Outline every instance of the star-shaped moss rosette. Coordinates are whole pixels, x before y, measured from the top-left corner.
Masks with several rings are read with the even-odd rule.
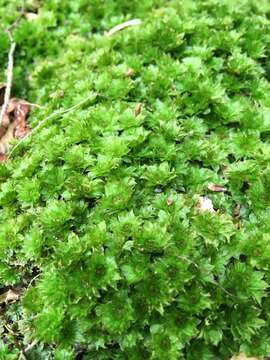
[[[14,92],[18,97],[46,106],[32,113],[28,120],[32,132],[16,145],[8,161],[0,165],[0,281],[2,294],[11,289],[21,289],[18,300],[1,304],[1,326],[0,358],[17,359],[20,354],[33,359],[142,359],[161,360],[228,359],[240,353],[259,358],[269,354],[270,334],[269,270],[270,254],[269,138],[270,122],[269,82],[270,8],[268,1],[197,0],[93,1],[47,0],[43,2],[27,2],[27,11],[38,15],[32,20],[22,18],[13,34],[17,45],[14,71]],[[5,27],[14,20],[5,14],[17,11],[16,3],[10,2],[0,8],[1,21]],[[140,24],[124,28],[107,37],[105,33],[131,19],[141,19]],[[1,32],[0,57],[4,65],[8,49],[8,39]]]

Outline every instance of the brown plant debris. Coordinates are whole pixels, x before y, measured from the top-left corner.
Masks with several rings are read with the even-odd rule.
[[[173,199],[169,198],[166,200],[167,205],[170,206],[174,203]]]
[[[12,36],[9,31],[9,36],[11,40],[11,44],[8,57],[7,81],[6,85],[4,85],[4,93],[3,100],[1,104],[0,119],[0,126],[2,125],[5,115],[6,114],[10,98],[11,88],[12,86],[13,74],[14,54],[16,45],[12,38]]]
[[[0,162],[6,161],[7,157],[6,155],[10,147],[10,144],[13,139],[19,139],[24,137],[29,133],[29,128],[26,120],[29,114],[30,110],[30,105],[26,102],[19,99],[13,98],[7,103],[6,110],[3,116],[2,123],[0,126]],[[3,103],[0,108],[2,110]]]
[[[104,34],[109,37],[113,35],[117,32],[122,30],[128,27],[133,26],[139,25],[141,24],[141,20],[139,19],[132,19],[117,25],[110,30],[106,33]]]
[[[20,292],[15,290],[9,289],[9,290],[0,295],[0,304],[6,304],[10,302],[13,302],[18,300],[20,296]]]
[[[16,44],[14,41],[11,30],[16,27],[17,24],[23,15],[23,8],[19,16],[14,22],[6,31],[8,35],[10,42],[10,47],[8,55],[8,59],[7,76],[6,84],[0,85],[0,162],[6,161],[8,157],[6,155],[8,151],[10,146],[10,142],[15,138],[23,138],[29,132],[29,128],[26,121],[28,115],[30,111],[30,106],[25,102],[19,99],[10,99],[13,77],[14,54],[16,46]]]
[[[141,114],[142,106],[141,102],[140,104],[139,102],[135,107],[135,116],[137,116]]]
[[[227,191],[227,188],[221,185],[211,183],[207,185],[208,189],[214,192],[223,192]]]

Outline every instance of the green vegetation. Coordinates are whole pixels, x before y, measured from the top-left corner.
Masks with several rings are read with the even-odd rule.
[[[0,166],[0,280],[2,291],[11,287],[25,289],[19,301],[3,306],[0,315],[0,359],[17,359],[21,350],[34,341],[38,343],[24,355],[28,359],[84,360],[199,359],[207,360],[228,359],[240,350],[259,357],[270,352],[270,303],[269,294],[270,272],[270,87],[270,6],[268,1],[231,0],[149,0],[141,1],[119,0],[33,1],[26,1],[25,11],[39,14],[33,21],[22,17],[13,32],[17,44],[13,94],[47,107],[33,111],[30,121],[32,129],[48,116],[57,112],[14,150],[11,160]],[[20,8],[17,1],[0,1],[1,27],[5,28],[17,18]],[[9,43],[5,32],[0,30],[1,79],[4,80]],[[131,18],[140,18],[143,23],[107,37],[103,32]],[[207,196],[213,203],[215,212],[200,212],[197,205],[200,196]],[[213,192],[207,188],[210,183],[224,185],[228,191]],[[80,106],[62,115],[57,113],[81,102]]]

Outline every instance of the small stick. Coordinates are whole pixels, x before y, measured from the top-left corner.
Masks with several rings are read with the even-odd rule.
[[[24,104],[34,107],[41,109],[46,109],[46,106],[44,106],[34,103],[32,103],[26,100],[23,100],[15,98],[12,98],[9,100],[13,101],[11,100],[15,101],[19,101],[22,104]]]
[[[25,0],[22,0],[22,4],[20,13],[18,17],[15,20],[5,31],[7,34],[11,44],[10,47],[8,58],[7,80],[5,93],[3,106],[2,107],[0,115],[0,127],[7,109],[8,103],[10,98],[13,76],[14,54],[16,46],[16,44],[14,40],[12,35],[12,31],[17,25],[20,20],[24,14]]]
[[[27,290],[29,288],[36,279],[40,277],[41,273],[38,274],[31,279],[27,287]]]
[[[116,33],[117,32],[122,30],[128,27],[133,26],[140,25],[142,21],[139,19],[134,19],[127,21],[117,25],[107,32],[104,34],[109,37]]]
[[[28,345],[23,351],[24,355],[26,353],[34,347],[37,343],[37,342],[35,339],[32,343],[28,344]]]
[[[2,125],[3,119],[7,109],[8,104],[10,97],[12,83],[13,75],[14,54],[16,43],[13,41],[12,41],[9,52],[8,61],[7,80],[6,88],[5,92],[4,101],[1,111],[0,116],[0,126]]]
[[[41,109],[45,109],[47,107],[37,104],[26,101],[25,102],[27,105]]]
[[[26,360],[26,358],[25,354],[29,351],[34,347],[37,345],[38,341],[36,340],[34,340],[34,341],[27,345],[24,349],[20,351],[20,355],[18,360]]]

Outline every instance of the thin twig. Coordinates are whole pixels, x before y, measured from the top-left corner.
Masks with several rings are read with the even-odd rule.
[[[8,104],[10,97],[11,90],[12,84],[13,74],[14,54],[16,44],[13,40],[11,35],[10,34],[12,40],[9,52],[8,59],[7,79],[5,94],[4,98],[4,102],[1,110],[0,117],[0,127],[7,109]]]
[[[27,345],[28,346],[24,348],[23,353],[25,354],[26,353],[34,347],[37,343],[37,342],[35,339],[33,342]]]
[[[107,32],[104,34],[109,37],[113,35],[113,34],[126,28],[132,26],[140,25],[142,21],[139,19],[134,19],[127,21],[117,25]]]
[[[23,138],[19,140],[15,146],[12,149],[8,155],[8,159],[10,157],[17,147],[26,139],[30,137],[46,124],[48,121],[54,118],[60,117],[65,114],[77,109],[86,103],[91,100],[93,100],[97,97],[97,93],[92,94],[80,102],[67,109],[61,110],[62,111],[57,111],[43,119],[38,125]]]
[[[4,28],[1,23],[0,25],[0,29],[1,27],[3,31],[7,33],[8,36],[10,41],[13,42],[12,30],[16,27],[23,16],[24,16],[25,12],[25,0],[22,0],[21,4],[21,8],[19,12],[19,14],[15,20],[7,27],[9,28]]]
[[[3,107],[2,105],[0,116],[0,127],[7,109],[9,100],[10,98],[12,83],[13,77],[14,55],[16,44],[13,38],[12,31],[15,28],[22,17],[24,12],[24,6],[25,4],[24,0],[22,2],[22,7],[19,15],[15,20],[5,31],[7,34],[11,45],[10,46],[8,58],[7,80],[6,85],[4,100]]]
[[[30,103],[32,102],[25,101],[25,102],[27,105],[41,109],[45,109],[47,107],[34,103]]]
[[[7,33],[10,43],[10,48],[8,58],[7,80],[6,85],[4,100],[0,115],[0,127],[7,109],[8,103],[10,98],[12,83],[13,77],[14,55],[16,44],[13,38],[12,31],[18,24],[19,20],[20,21],[24,14],[25,10],[25,0],[22,0],[21,9],[19,14],[12,24],[4,31]]]
[[[32,278],[27,286],[27,289],[31,286],[34,281],[41,276],[41,273],[38,274]]]
[[[36,346],[38,342],[39,341],[35,340],[34,341],[27,345],[24,349],[20,351],[20,355],[18,360],[26,360],[26,358],[25,354],[29,351],[35,346]]]
[[[23,351],[21,349],[18,360],[27,360],[24,354],[23,355]]]
[[[25,11],[25,1],[23,0],[22,2],[21,9],[19,14],[13,23],[8,27],[6,31],[10,39],[10,41],[13,41],[13,38],[11,32],[17,25],[18,23],[24,15]]]
[[[231,293],[227,290],[221,285],[216,281],[212,282],[216,285],[228,295],[232,297],[235,297],[235,295]]]
[[[34,103],[32,103],[26,100],[16,99],[18,98],[12,98],[11,101],[14,100],[14,101],[18,101],[22,104],[24,104],[34,107],[41,109],[46,109],[46,106],[44,106]]]

